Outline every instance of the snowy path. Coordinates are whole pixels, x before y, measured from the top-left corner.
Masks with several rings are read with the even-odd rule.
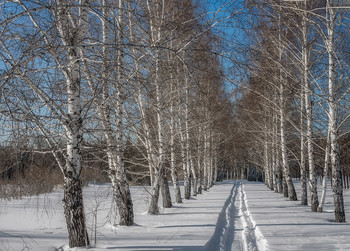
[[[205,251],[219,250],[222,251],[230,251],[233,243],[234,242],[236,226],[235,225],[235,218],[238,217],[238,210],[236,205],[236,201],[239,190],[240,184],[237,182],[235,182],[232,188],[229,196],[225,203],[223,208],[218,218],[215,231],[213,235],[210,239],[205,246]]]
[[[252,216],[249,211],[248,206],[247,196],[244,190],[244,185],[240,185],[240,194],[241,198],[240,203],[240,212],[242,224],[244,229],[242,235],[244,250],[253,251],[263,251],[268,250],[267,246],[267,242],[260,230],[259,227],[257,227],[255,222]]]
[[[146,213],[148,205],[148,193],[144,187],[131,187],[134,203],[136,224],[131,227],[122,227],[114,226],[115,220],[111,206],[112,198],[110,185],[92,185],[84,189],[89,234],[94,245],[93,237],[95,232],[93,227],[92,212],[97,209],[97,245],[88,251],[120,250],[125,251],[166,250],[185,251],[268,251],[309,251],[350,250],[350,223],[339,224],[334,222],[332,196],[330,186],[327,195],[324,213],[312,213],[309,207],[300,205],[300,201],[290,201],[278,193],[268,190],[262,182],[232,181],[225,181],[219,183],[201,194],[181,204],[175,204],[173,208],[163,209],[161,215],[150,215]],[[64,247],[68,242],[64,216],[62,211],[62,190],[50,194],[25,198],[21,200],[0,201],[0,251],[32,250],[37,251],[57,251],[59,247]],[[350,190],[344,190],[346,215],[350,215]],[[300,183],[296,182],[297,193],[300,194]],[[83,251],[87,249],[71,249],[75,251]]]
[[[233,250],[256,251],[263,251],[267,250],[267,243],[249,211],[247,198],[244,190],[244,186],[241,181],[235,181],[230,194],[218,218],[215,231],[213,235],[205,246],[204,251],[229,251]]]
[[[333,251],[350,250],[350,222],[338,224],[334,222],[334,210],[332,192],[329,182],[324,213],[319,213],[311,212],[310,206],[302,206],[300,201],[290,201],[281,194],[268,190],[265,185],[260,182],[244,182],[245,192],[249,201],[249,210],[254,217],[256,222],[267,241],[269,246],[268,251]],[[348,220],[350,213],[350,190],[345,189],[344,192],[344,199],[346,215]],[[297,194],[300,195],[300,182],[294,179]]]

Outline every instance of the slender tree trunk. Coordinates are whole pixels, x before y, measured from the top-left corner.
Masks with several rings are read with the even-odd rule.
[[[159,172],[160,171],[157,167],[155,173],[153,180],[151,192],[151,199],[148,211],[149,214],[159,214],[159,208],[158,203],[159,199],[160,187],[160,182],[161,176]]]
[[[170,128],[170,162],[171,174],[173,185],[176,203],[182,203],[181,193],[178,178],[176,163],[175,141],[175,123],[174,102],[174,98],[172,98],[171,102],[170,111],[171,115]],[[173,88],[173,84],[171,82],[171,90],[172,94],[174,92]]]
[[[282,159],[283,171],[286,184],[288,188],[288,196],[290,200],[297,200],[297,197],[292,179],[290,172],[288,159],[287,150],[286,139],[286,135],[285,122],[286,124],[285,117],[285,112],[283,108],[281,108],[280,115],[281,123],[280,127],[281,131],[281,147]],[[281,94],[281,104],[285,103],[284,102],[283,98],[283,94]],[[280,87],[281,89],[281,93],[283,93],[283,85],[282,83]]]
[[[180,116],[179,118],[179,127],[181,144],[181,156],[183,169],[184,181],[184,198],[186,199],[190,199],[190,175],[189,171],[190,169],[188,166],[189,162],[187,161],[186,150],[185,136],[182,129],[182,122]]]
[[[278,175],[278,187],[279,193],[284,193],[283,178],[283,172],[282,167],[280,163],[279,154],[276,155],[278,156],[277,159]],[[279,153],[279,151],[276,152]],[[285,196],[288,197],[288,196],[289,195]]]
[[[271,171],[271,167],[269,158],[269,154],[268,139],[266,138],[264,146],[265,164],[265,184],[269,189],[273,190],[273,176]],[[267,129],[266,126],[265,128]]]
[[[304,103],[307,94],[305,93],[307,88],[306,85],[305,81],[307,81],[307,74],[305,64],[307,61],[307,57],[306,55],[307,51],[306,49],[307,43],[306,26],[305,13],[303,13],[302,27],[303,39],[302,49],[303,71],[303,83],[301,86],[300,105],[301,109],[300,116],[300,133],[301,143],[300,141],[301,146],[300,161],[301,183],[302,196],[301,197],[301,204],[304,205],[308,205],[307,190],[307,178],[305,150],[305,114],[305,101]]]
[[[329,99],[328,104],[329,104],[330,146],[330,155],[332,171],[332,182],[333,194],[335,210],[335,222],[345,222],[345,215],[343,193],[342,177],[339,156],[338,136],[337,121],[337,105],[338,103],[337,98],[335,64],[334,34],[335,26],[336,13],[334,8],[330,8],[332,7],[329,0],[327,0],[327,25],[328,35],[327,48],[329,60],[329,74],[328,78],[329,88]]]
[[[195,184],[197,182],[197,178],[194,165],[193,164],[190,141],[189,119],[189,85],[187,77],[185,79],[185,132],[185,136],[186,144],[185,142],[186,148],[186,163],[188,177],[190,178],[192,173],[192,179],[189,180],[188,188],[185,193],[186,193],[184,198],[189,199],[191,194],[191,180],[193,180]],[[196,188],[197,187],[193,188],[193,194],[197,194]]]
[[[209,161],[208,178],[208,186],[210,189],[213,185],[213,161],[214,149],[213,144],[214,146],[213,140],[213,136],[211,131],[209,131],[209,141],[210,139],[209,146]]]
[[[166,207],[172,207],[171,197],[170,194],[167,178],[167,176],[165,172],[165,152],[164,129],[164,119],[163,115],[161,97],[160,82],[158,74],[159,74],[159,60],[157,55],[156,64],[156,97],[157,107],[156,109],[157,113],[158,135],[158,139],[159,143],[158,148],[158,154],[159,164],[158,175],[161,177],[159,178],[162,194],[163,202],[163,206]],[[160,38],[160,31],[159,33],[159,40]]]
[[[197,196],[198,179],[197,173],[194,162],[192,155],[190,159],[191,167],[191,172],[193,179],[192,177],[193,186],[192,190],[193,192],[193,196]]]
[[[322,212],[325,201],[327,188],[327,183],[328,171],[330,162],[329,158],[330,154],[330,131],[328,131],[328,133],[326,143],[325,156],[325,160],[323,173],[322,188],[322,193],[320,202],[318,208],[317,212]]]
[[[297,197],[290,172],[287,150],[286,131],[287,133],[286,124],[286,105],[284,85],[284,80],[282,75],[282,71],[280,68],[279,72],[280,90],[280,122],[281,144],[281,148],[282,160],[284,179],[287,184],[288,188],[288,195],[290,200],[297,200]],[[283,51],[282,38],[281,40],[282,32],[282,27],[280,19],[280,15],[279,17],[279,54],[279,62],[283,65],[282,59]]]
[[[198,140],[197,138],[198,144],[197,142],[198,147],[197,152],[198,157],[197,158],[197,163],[199,175],[198,184],[198,194],[202,194],[203,180],[203,170],[202,153],[202,149],[201,151],[202,145],[202,141],[201,143],[202,136],[201,131],[202,133],[202,129],[203,128],[199,127]]]
[[[204,162],[203,179],[203,187],[204,191],[207,191],[208,187],[208,182],[209,178],[208,178],[210,170],[209,164],[210,166],[209,145],[210,147],[209,137],[206,129],[206,133],[204,135],[204,157],[203,155]]]
[[[113,197],[118,209],[119,219],[119,225],[122,226],[130,226],[134,224],[133,202],[132,201],[128,182],[127,181],[124,173],[121,173],[120,170],[116,169],[115,170],[110,172],[110,177],[112,182],[113,192]]]
[[[304,128],[305,124],[304,113],[304,86],[301,86],[300,106],[301,106],[300,119],[300,145],[301,149],[300,150],[300,163],[301,183],[301,194],[302,192],[301,199],[301,205],[308,205],[307,192],[307,178],[306,173],[307,173],[306,169],[305,152],[305,143]]]
[[[117,70],[117,79],[114,86],[117,93],[115,106],[116,114],[115,136],[114,137],[111,123],[110,112],[111,107],[109,105],[111,98],[109,92],[110,92],[111,84],[108,80],[107,66],[108,54],[107,46],[103,47],[102,82],[102,101],[97,104],[100,115],[100,119],[103,125],[108,146],[107,147],[107,155],[109,159],[109,175],[112,182],[113,191],[113,195],[119,215],[119,225],[130,226],[134,224],[134,220],[133,205],[130,191],[124,168],[124,156],[122,138],[122,126],[123,108],[124,104],[123,95],[122,62],[123,58],[122,52],[119,48],[116,52]],[[102,24],[103,44],[108,45],[108,31],[107,26],[108,10],[106,2],[103,0],[103,11]],[[123,0],[119,0],[119,10],[117,18],[118,31],[117,35],[118,41],[122,41],[123,37],[122,29],[123,19],[123,11],[124,2]],[[93,91],[94,87],[91,88]]]
[[[81,80],[80,69],[81,45],[85,39],[88,25],[89,7],[89,1],[82,1],[80,8],[77,26],[73,32],[69,24],[69,14],[71,11],[64,1],[57,1],[57,15],[58,19],[57,26],[59,32],[63,43],[67,48],[68,59],[67,66],[67,84],[67,116],[69,120],[65,126],[66,131],[67,143],[66,150],[67,148],[66,167],[64,171],[64,209],[69,237],[69,247],[81,247],[89,245],[89,239],[87,234],[80,177],[82,168],[81,163],[81,143],[83,138],[82,129],[81,103],[80,94],[80,85]]]
[[[278,167],[277,162],[278,157],[276,156],[278,155],[277,148],[277,140],[278,136],[277,135],[278,127],[277,123],[278,119],[277,118],[277,114],[274,114],[273,119],[273,134],[272,153],[272,169],[273,181],[273,185],[275,193],[278,193],[277,178],[277,171]]]
[[[316,213],[318,205],[317,185],[317,181],[315,172],[314,153],[312,138],[313,133],[312,128],[312,116],[311,93],[310,86],[308,76],[309,73],[308,46],[307,21],[306,10],[303,15],[302,22],[303,30],[302,28],[303,38],[302,54],[303,64],[303,77],[305,101],[305,105],[307,124],[307,139],[308,153],[309,175],[309,179],[311,202],[311,211]],[[305,11],[306,9],[306,1],[305,3]]]
[[[172,207],[172,203],[171,200],[169,187],[168,183],[167,172],[166,168],[163,168],[162,171],[161,186],[161,190],[163,201],[163,207],[166,208],[170,208]]]
[[[66,220],[69,237],[69,246],[72,247],[89,247],[89,240],[85,220],[85,215],[84,211],[83,198],[80,178],[71,176],[68,174],[64,179],[64,196],[63,200],[64,208],[64,212]]]
[[[215,184],[217,180],[218,172],[218,164],[217,155],[215,152],[214,160],[214,164],[213,162],[214,167],[213,170],[214,174],[213,175],[213,183]]]

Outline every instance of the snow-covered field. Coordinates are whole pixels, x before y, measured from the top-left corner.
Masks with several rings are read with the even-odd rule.
[[[338,224],[334,222],[334,218],[331,193],[329,189],[324,213],[312,213],[309,207],[301,206],[299,201],[293,202],[288,200],[281,195],[267,189],[263,183],[242,181],[225,181],[216,185],[209,190],[198,196],[181,204],[175,204],[173,208],[163,209],[161,215],[147,215],[147,211],[149,194],[144,187],[131,187],[134,203],[136,224],[131,227],[118,227],[112,202],[111,187],[107,185],[89,185],[84,191],[85,208],[87,216],[90,238],[92,246],[89,250],[191,250],[206,250],[210,251],[221,250],[294,250],[350,250],[350,227],[348,223]],[[54,193],[19,200],[5,201],[0,201],[0,250],[69,250],[67,246],[68,240],[62,208],[62,190]],[[347,216],[350,212],[350,192],[345,190],[345,203]],[[300,183],[295,183],[298,190]]]

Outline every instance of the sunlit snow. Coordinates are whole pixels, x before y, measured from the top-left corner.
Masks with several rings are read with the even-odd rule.
[[[147,215],[147,211],[149,194],[146,187],[138,186],[131,187],[135,210],[135,225],[130,227],[120,227],[116,225],[118,221],[113,206],[110,185],[90,185],[84,189],[85,210],[87,215],[91,246],[88,250],[163,250],[247,250],[251,251],[288,250],[350,250],[350,227],[348,223],[334,223],[333,202],[331,191],[329,186],[324,213],[312,213],[309,207],[300,205],[300,201],[290,201],[281,194],[270,191],[262,182],[232,181],[224,181],[190,200],[186,200],[181,204],[174,204],[174,208],[166,209],[161,209],[161,215]],[[62,206],[62,191],[58,190],[53,193],[19,200],[1,201],[0,214],[0,250],[84,250],[84,248],[69,249],[67,245],[68,241]],[[344,191],[346,213],[349,215],[349,190]],[[299,195],[300,184],[296,180],[296,187]]]

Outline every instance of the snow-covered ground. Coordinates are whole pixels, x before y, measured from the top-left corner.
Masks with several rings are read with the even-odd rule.
[[[350,250],[350,227],[348,223],[339,224],[334,222],[334,218],[331,193],[329,189],[324,213],[312,213],[309,207],[301,206],[299,201],[293,202],[288,200],[281,195],[267,189],[263,183],[242,181],[225,181],[214,186],[208,191],[181,204],[175,204],[173,208],[163,209],[161,215],[147,215],[147,211],[149,195],[145,187],[131,187],[135,213],[135,225],[131,227],[120,227],[115,225],[117,221],[112,203],[111,188],[107,185],[91,185],[83,190],[89,231],[93,251],[104,250],[204,250],[208,251],[247,250],[267,250]],[[0,201],[0,250],[69,250],[66,245],[68,241],[62,209],[62,190],[54,193],[12,201]],[[345,190],[345,200],[346,212],[349,216],[350,192]],[[300,183],[295,183],[298,190]]]

